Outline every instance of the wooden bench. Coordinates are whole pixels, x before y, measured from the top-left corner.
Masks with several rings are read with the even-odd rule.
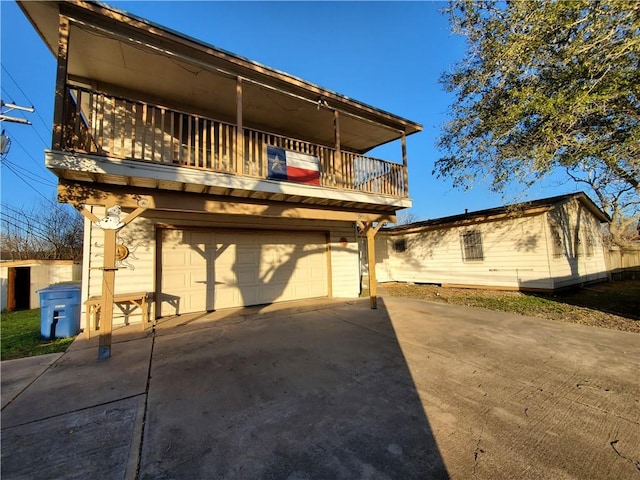
[[[125,320],[128,324],[128,317],[136,308],[140,308],[142,312],[142,330],[145,331],[150,322],[150,307],[153,301],[153,293],[149,292],[136,292],[132,293],[115,294],[113,303],[118,306],[125,316]],[[85,337],[90,339],[92,327],[94,331],[98,330],[99,324],[99,316],[102,303],[102,296],[92,296],[85,302],[86,308],[86,316]]]

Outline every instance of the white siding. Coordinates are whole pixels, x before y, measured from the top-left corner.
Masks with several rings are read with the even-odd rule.
[[[351,298],[358,297],[360,293],[360,277],[359,266],[358,243],[356,238],[354,226],[350,223],[340,227],[333,227],[330,232],[331,252],[332,292],[332,296],[339,298]],[[346,245],[340,241],[342,239],[347,239]]]
[[[8,280],[8,267],[0,267],[0,311],[4,311],[7,307]]]
[[[578,201],[573,200],[556,207],[545,215],[547,226],[547,234],[550,252],[549,258],[550,274],[553,280],[554,289],[570,285],[602,279],[608,277],[600,225],[596,218]],[[553,243],[559,239],[561,245],[560,249],[554,252]],[[554,229],[557,233],[554,240]]]
[[[81,266],[70,261],[61,261],[33,260],[32,263],[21,263],[17,266],[30,269],[29,309],[34,309],[40,307],[39,295],[38,291],[51,285],[63,282],[76,281],[80,281],[81,277]],[[0,295],[0,310],[6,309],[8,300],[7,296],[8,282],[8,267],[4,266],[0,268],[0,282],[1,286]]]
[[[116,276],[114,294],[122,293],[144,291],[154,292],[154,269],[155,236],[154,223],[147,218],[139,217],[136,220],[118,232],[118,243],[123,243],[130,251],[129,257],[119,264]],[[100,296],[102,292],[102,283],[104,255],[104,234],[100,228],[88,222],[85,227],[90,229],[89,253],[86,242],[84,254],[88,259],[88,270],[84,276],[87,282],[86,293],[83,292],[83,301],[92,296]],[[116,306],[114,312],[114,325],[125,323],[125,314]],[[140,312],[136,309],[128,319],[132,322],[141,322]],[[104,208],[94,207],[93,212],[98,218],[102,218],[105,214]],[[83,304],[82,314],[84,323],[85,308]],[[121,219],[127,215],[123,212]]]
[[[353,224],[348,222],[316,221],[297,219],[273,219],[257,217],[248,219],[241,216],[206,215],[172,212],[148,211],[118,232],[118,238],[130,249],[130,256],[116,273],[115,293],[122,293],[140,291],[155,291],[156,228],[174,227],[179,228],[207,228],[227,230],[242,229],[323,232],[328,234],[330,240],[329,251],[331,279],[331,296],[351,298],[359,296],[359,268],[358,249]],[[91,250],[84,253],[89,259],[86,266],[86,291],[83,289],[83,300],[93,295],[102,295],[103,233],[101,229],[89,224],[89,241],[84,243],[86,249],[88,245]],[[114,310],[114,325],[124,323],[124,316],[116,306]],[[104,215],[104,208],[94,206],[94,212],[99,219]],[[139,312],[135,311],[129,318],[129,322],[140,322]],[[346,245],[341,245],[341,239],[346,239]],[[123,211],[122,218],[127,215]]]
[[[456,227],[425,229],[419,232],[405,234],[380,232],[376,244],[376,274],[379,282],[390,281],[529,289],[552,289],[607,277],[599,221],[579,202],[573,199],[570,203],[560,206],[548,213]],[[464,260],[462,234],[471,231],[480,231],[484,256],[482,260]],[[562,241],[568,253],[558,256],[553,254],[553,242],[550,224],[551,217],[562,226]],[[406,251],[402,253],[394,252],[394,242],[400,239],[406,239]],[[571,242],[569,238],[579,238],[578,242]]]
[[[476,286],[494,286],[506,288],[551,288],[548,266],[544,226],[540,216],[532,216],[478,224],[465,227],[442,228],[402,235],[381,234],[377,248],[377,274],[380,281],[406,281],[413,282]],[[483,260],[464,260],[462,234],[471,231],[477,231],[481,233],[483,254]],[[403,254],[394,252],[394,241],[401,238],[406,239],[406,250]]]

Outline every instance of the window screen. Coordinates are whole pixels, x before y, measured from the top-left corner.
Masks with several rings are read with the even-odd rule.
[[[406,239],[402,238],[403,239],[397,239],[393,241],[393,249],[395,253],[402,253],[406,251]]]
[[[469,231],[461,234],[461,239],[463,258],[464,261],[480,261],[484,259],[481,232],[477,230]]]
[[[563,236],[558,226],[552,223],[551,226],[552,248],[552,253],[554,258],[559,258],[567,255],[565,244],[563,241]]]

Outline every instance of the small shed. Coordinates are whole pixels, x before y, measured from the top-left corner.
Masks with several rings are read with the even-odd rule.
[[[53,284],[64,282],[81,281],[82,267],[80,263],[69,260],[34,260],[3,261],[0,265],[0,310],[15,310],[40,308],[38,290]]]
[[[585,193],[579,192],[525,203],[472,212],[383,229],[376,240],[376,266],[378,281],[410,282],[439,284],[443,286],[533,291],[551,291],[570,286],[609,279],[600,225],[610,220]]]

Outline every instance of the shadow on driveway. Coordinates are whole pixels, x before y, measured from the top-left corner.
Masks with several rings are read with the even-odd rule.
[[[358,478],[400,478],[404,479],[449,478],[383,302],[377,312],[363,308],[366,302],[356,301],[299,313],[279,311],[254,317],[224,319],[213,325],[209,323],[182,323],[183,327],[158,328],[154,348],[147,417],[140,473],[141,478],[351,479]]]
[[[78,339],[70,350],[5,406],[3,411],[2,450],[2,478],[112,478],[339,479],[372,478],[416,479],[449,477],[383,301],[375,312],[367,308],[367,300],[321,302],[292,308],[278,307],[177,317],[160,322],[153,333],[115,333],[111,360],[96,362],[96,340]]]
[[[2,362],[2,479],[100,478],[181,479],[525,479],[640,478],[640,382],[640,335],[631,333],[479,309],[403,298],[384,298],[376,311],[368,309],[368,300],[301,302],[164,319],[150,332],[139,332],[139,324],[116,331],[110,360],[97,362],[97,338],[88,341],[78,338],[63,356]]]

